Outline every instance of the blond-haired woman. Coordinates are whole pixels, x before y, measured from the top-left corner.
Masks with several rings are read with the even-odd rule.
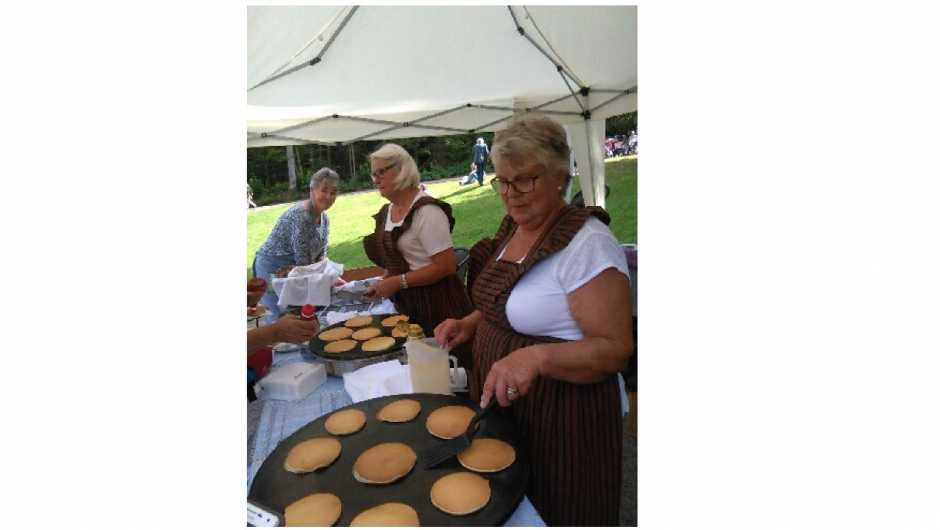
[[[578,208],[566,204],[563,198],[568,181],[569,149],[563,127],[546,117],[531,115],[519,118],[497,134],[490,154],[497,173],[491,184],[500,195],[507,213],[494,237],[485,239],[472,248],[468,283],[476,310],[467,318],[446,321],[435,330],[437,340],[461,345],[473,339],[474,369],[469,379],[471,398],[480,399],[482,407],[494,398],[510,413],[526,441],[532,465],[527,494],[548,526],[618,526],[621,479],[622,417],[618,372],[624,369],[633,350],[630,286],[626,259],[608,225],[610,218],[602,208]]]
[[[368,257],[376,264],[388,270],[385,278],[373,285],[365,294],[370,297],[386,297],[393,301],[398,312],[408,315],[429,333],[446,318],[462,318],[472,312],[472,306],[466,290],[456,274],[457,267],[451,232],[455,223],[450,205],[431,196],[420,188],[420,175],[412,156],[399,145],[390,143],[382,146],[370,155],[372,176],[379,193],[389,201],[375,216],[375,231],[364,238],[363,243]],[[470,344],[452,350],[461,366],[470,368],[471,358]]]

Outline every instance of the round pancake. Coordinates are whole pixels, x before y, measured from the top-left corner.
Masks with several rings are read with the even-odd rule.
[[[445,406],[439,408],[431,413],[428,418],[426,424],[428,431],[433,435],[439,438],[446,439],[450,439],[464,433],[467,429],[471,420],[476,413],[472,409],[462,406]]]
[[[312,527],[333,526],[341,515],[341,502],[337,496],[327,493],[319,493],[304,497],[287,506],[284,513],[286,526]]]
[[[385,327],[394,327],[398,321],[408,321],[410,316],[404,315],[394,315],[389,317],[382,320],[381,325]]]
[[[356,409],[348,409],[332,414],[325,423],[325,427],[328,432],[334,435],[348,435],[359,431],[366,424],[366,416],[363,411]]]
[[[417,458],[415,452],[408,446],[401,443],[394,442],[376,445],[362,453],[357,459],[353,468],[354,477],[361,482],[373,484],[388,484],[408,474],[414,466]]]
[[[318,338],[324,341],[334,341],[346,338],[353,334],[352,329],[345,327],[339,327],[324,331],[318,335]]]
[[[401,399],[388,404],[382,408],[376,416],[380,420],[392,423],[399,423],[411,421],[420,413],[421,407],[420,402],[410,399]]]
[[[300,474],[308,473],[320,468],[328,466],[341,454],[341,444],[337,439],[323,437],[309,440],[300,443],[290,450],[284,462],[284,469],[289,472]]]
[[[415,527],[420,526],[417,512],[411,507],[405,504],[397,503],[392,502],[380,505],[362,512],[353,519],[350,526],[384,527]]]
[[[362,346],[362,351],[381,351],[386,350],[395,345],[395,338],[388,336],[380,336],[366,341]]]
[[[344,325],[351,328],[361,327],[372,323],[373,318],[370,316],[357,316],[345,321]]]
[[[460,452],[457,457],[462,466],[470,470],[480,472],[498,472],[510,466],[515,461],[515,450],[509,443],[493,438],[475,438],[472,443],[471,447]]]
[[[382,332],[379,328],[371,327],[360,329],[352,333],[352,338],[356,340],[366,340],[374,338],[382,334]]]
[[[457,472],[444,476],[435,482],[431,489],[431,500],[434,506],[448,514],[457,515],[466,515],[477,511],[487,504],[491,495],[489,481],[479,476],[469,472]]]
[[[356,340],[348,339],[344,339],[340,340],[336,340],[328,343],[324,346],[324,351],[327,353],[342,353],[351,350],[356,347],[358,343]]]

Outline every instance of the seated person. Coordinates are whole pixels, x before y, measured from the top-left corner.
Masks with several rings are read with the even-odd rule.
[[[469,174],[464,177],[459,181],[459,185],[465,185],[469,184],[474,181],[477,177],[477,166],[475,163],[471,163],[470,167],[471,171]]]

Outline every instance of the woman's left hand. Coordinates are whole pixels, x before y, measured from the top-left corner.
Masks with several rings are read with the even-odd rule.
[[[494,396],[502,407],[509,407],[511,402],[529,393],[540,373],[538,351],[539,345],[519,349],[493,364],[483,386],[480,406],[485,407]],[[516,392],[509,392],[512,388]]]
[[[401,289],[401,275],[391,276],[377,282],[368,289],[364,294],[365,297],[370,299],[389,298]]]

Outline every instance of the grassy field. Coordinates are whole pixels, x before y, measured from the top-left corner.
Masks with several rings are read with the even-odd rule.
[[[386,201],[375,191],[339,196],[328,212],[332,224],[328,252],[331,260],[344,264],[347,269],[372,265],[362,248],[362,238],[375,230],[373,216]],[[434,196],[452,205],[456,224],[452,235],[455,246],[471,246],[481,239],[494,234],[505,212],[499,197],[490,186],[459,186],[456,178],[452,181],[430,184],[429,189]],[[612,220],[610,227],[621,243],[637,243],[637,156],[611,158],[606,161],[606,180],[611,189],[606,206]],[[277,220],[291,205],[283,205],[258,210],[247,210],[247,267],[251,266],[255,251],[264,242]],[[580,192],[580,182],[575,178],[572,194]]]

